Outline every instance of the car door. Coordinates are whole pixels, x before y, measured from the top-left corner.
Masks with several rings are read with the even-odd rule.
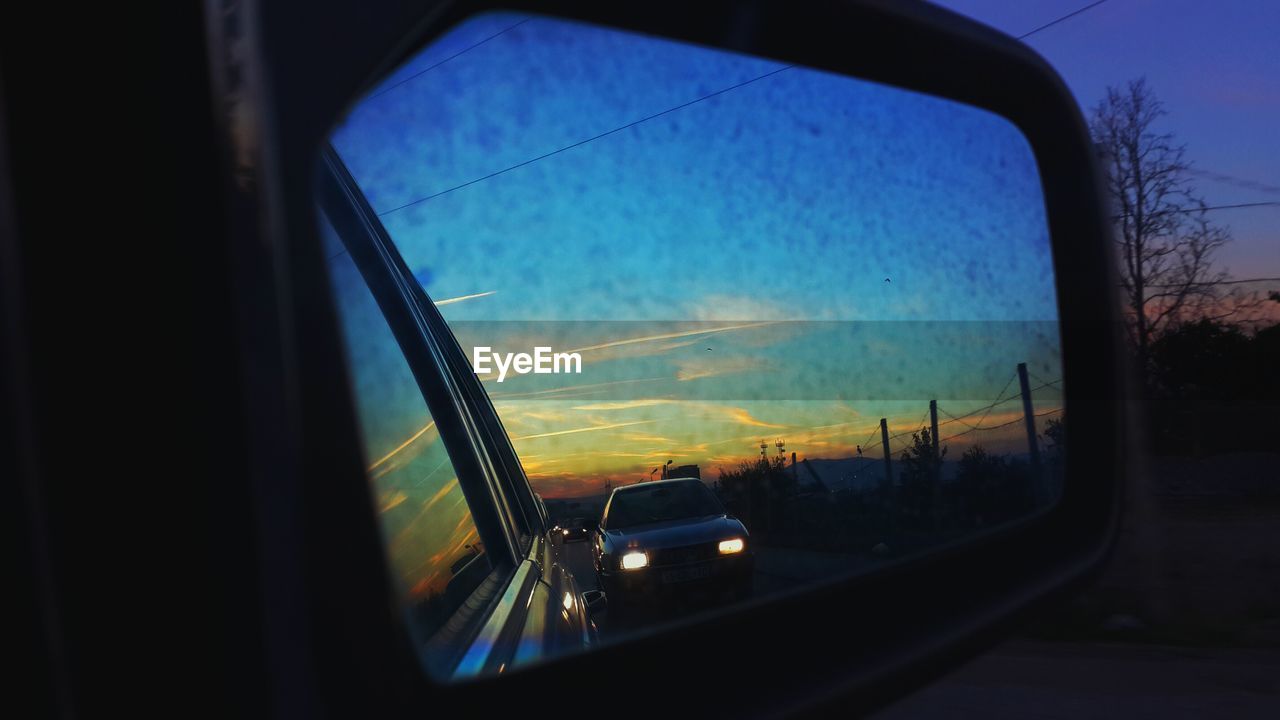
[[[367,219],[368,207],[334,153],[327,154],[321,208],[326,262],[346,351],[358,422],[390,572],[410,630],[426,650],[428,669],[440,677],[465,677],[486,671],[495,672],[590,644],[596,637],[578,581],[560,559],[560,551],[491,403],[429,297],[405,272],[394,246],[384,243]]]

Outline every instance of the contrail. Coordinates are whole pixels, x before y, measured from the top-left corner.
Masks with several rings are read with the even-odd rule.
[[[772,324],[778,321],[765,321],[727,326],[708,329],[695,329],[635,338],[631,338],[578,348],[566,352],[584,352],[632,344],[684,337],[710,334],[734,330],[752,328]]]
[[[437,306],[442,306],[460,302],[492,295],[498,291],[487,291],[484,292],[440,300],[433,302]]]
[[[524,440],[579,433],[612,429],[642,424],[654,423],[657,420],[643,420],[637,421],[619,423],[595,426],[530,435],[512,438],[512,440]]]

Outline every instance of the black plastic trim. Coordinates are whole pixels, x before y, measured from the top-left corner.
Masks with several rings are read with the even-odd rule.
[[[1076,105],[1052,70],[1024,45],[938,8],[912,2],[593,3],[589,2],[407,2],[384,7],[341,1],[322,13],[301,0],[283,0],[253,7],[264,78],[260,114],[269,192],[260,197],[261,211],[286,231],[270,240],[285,245],[292,274],[276,279],[278,291],[306,306],[322,288],[313,210],[317,152],[345,106],[407,54],[465,17],[490,9],[509,9],[572,18],[826,69],[946,97],[991,110],[1013,121],[1028,139],[1039,161],[1053,243],[1065,367],[1066,402],[1073,449],[1090,448],[1087,474],[1074,453],[1068,457],[1066,489],[1058,505],[1034,524],[907,565],[710,618],[704,622],[502,677],[445,687],[414,674],[415,659],[367,586],[341,579],[380,549],[369,541],[365,508],[335,503],[364,483],[349,465],[326,468],[326,481],[351,491],[310,496],[305,525],[340,534],[349,522],[359,538],[342,562],[310,567],[305,579],[310,605],[309,656],[319,678],[312,700],[336,714],[420,714],[447,706],[485,715],[505,699],[542,697],[547,687],[571,687],[582,707],[606,707],[618,703],[616,678],[629,669],[663,667],[665,692],[628,695],[628,711],[667,713],[671,697],[683,697],[685,711],[754,715],[823,708],[851,712],[883,702],[999,636],[998,629],[1034,603],[1079,581],[1105,557],[1115,526],[1124,434],[1118,324],[1106,220],[1087,132]],[[293,358],[332,355],[338,348],[332,324],[306,322],[280,327]],[[319,447],[350,445],[349,422],[304,413],[297,417],[304,454]],[[298,374],[304,407],[333,392],[332,374],[304,371]],[[740,689],[726,694],[702,692],[716,686]],[[371,652],[384,672],[368,672]],[[272,646],[287,661],[291,649]]]

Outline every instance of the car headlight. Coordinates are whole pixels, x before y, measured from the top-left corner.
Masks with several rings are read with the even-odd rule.
[[[719,554],[732,554],[740,552],[744,549],[745,545],[744,540],[740,538],[735,538],[722,541],[718,544]]]
[[[621,558],[620,563],[621,569],[626,570],[635,570],[647,567],[649,561],[646,553],[639,551],[625,553]]]
[[[567,529],[563,529],[562,532],[562,534],[566,536],[570,534],[570,531]]]

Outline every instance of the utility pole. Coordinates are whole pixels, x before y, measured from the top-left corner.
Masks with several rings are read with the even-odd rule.
[[[932,451],[935,460],[931,506],[934,529],[938,529],[941,510],[941,485],[942,463],[940,448],[937,409],[937,400],[932,399],[929,406]]]
[[[890,444],[887,427],[887,418],[881,418],[880,423],[884,464],[885,470],[885,476],[892,487],[893,481]]]
[[[890,500],[890,532],[894,539],[890,541],[896,545],[896,535],[899,511],[898,503],[900,498],[893,481],[890,445],[887,427],[887,418],[881,418],[880,423],[883,456],[885,471],[885,476],[888,484],[887,488]]]
[[[939,438],[937,408],[937,400],[930,400],[929,410],[930,414],[931,443],[934,454],[938,457],[939,449]]]
[[[1032,474],[1034,499],[1037,504],[1041,503],[1044,499],[1043,486],[1039,448],[1037,440],[1034,411],[1029,383],[1026,362],[1017,364],[1017,370],[1020,386]]]
[[[796,452],[791,452],[791,465],[793,484],[789,502],[791,510],[790,514],[791,520],[791,529],[794,534],[797,531],[799,523],[798,512],[798,503],[799,487],[796,460]]]

